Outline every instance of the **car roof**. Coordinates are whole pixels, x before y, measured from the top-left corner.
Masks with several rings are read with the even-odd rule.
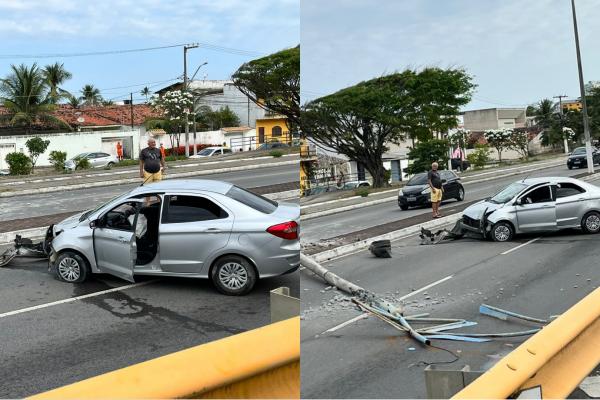
[[[582,184],[583,182],[577,179],[569,177],[537,177],[533,178],[529,178],[522,180],[516,181],[521,182],[528,185],[532,185],[546,183],[568,182]]]
[[[213,146],[211,147],[206,147],[202,150],[213,149],[220,149],[224,147],[220,146]]]
[[[200,179],[189,179],[187,180],[170,180],[157,182],[138,187],[131,191],[132,195],[152,192],[175,191],[204,191],[213,192],[221,194],[226,194],[234,184],[226,182],[214,180]]]

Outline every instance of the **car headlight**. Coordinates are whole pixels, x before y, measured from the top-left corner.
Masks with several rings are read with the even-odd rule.
[[[404,196],[402,189],[400,189],[398,195],[399,196]]]
[[[422,191],[421,194],[426,195],[426,194],[430,194],[431,193],[431,189],[428,187]]]

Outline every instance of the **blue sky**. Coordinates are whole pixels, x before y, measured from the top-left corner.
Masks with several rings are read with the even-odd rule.
[[[188,51],[188,76],[192,75],[201,62],[208,62],[198,73],[197,78],[228,79],[243,62],[286,48],[296,46],[300,40],[299,0],[113,0],[91,1],[69,0],[0,0],[0,76],[6,76],[12,64],[37,62],[41,67],[59,60],[74,77],[62,86],[77,95],[82,86],[89,83],[101,89],[103,97],[116,100],[129,99],[129,92],[134,91],[134,98],[141,99],[139,92],[144,85],[128,88],[112,89],[118,87],[164,81],[183,76],[183,56],[181,47],[147,52],[84,57],[18,58],[10,55],[28,55],[77,53],[155,47],[194,42],[206,43],[236,49],[251,51],[252,55],[240,55],[200,48]],[[169,83],[160,83],[151,88],[156,90]]]
[[[578,97],[579,91],[570,0],[343,0],[301,0],[302,86],[303,102],[368,79],[408,67],[415,68],[432,65],[443,67],[463,67],[472,75],[478,87],[472,101],[465,109],[531,105],[543,98],[561,94]],[[600,52],[597,47],[600,36],[600,8],[597,0],[576,0],[585,81],[600,80]]]

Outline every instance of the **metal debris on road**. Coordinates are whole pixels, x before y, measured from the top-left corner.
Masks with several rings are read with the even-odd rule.
[[[19,257],[47,258],[48,254],[48,246],[45,240],[35,243],[31,239],[23,238],[20,235],[16,235],[14,242],[14,247],[7,249],[4,253],[0,254],[0,267],[3,267],[9,264],[14,258]]]

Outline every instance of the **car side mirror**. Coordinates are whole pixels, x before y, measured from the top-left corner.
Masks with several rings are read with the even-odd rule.
[[[447,181],[447,179],[442,179],[442,183],[446,183]]]
[[[98,227],[99,227],[99,220],[94,220],[89,223],[89,227],[92,229],[94,229]]]

